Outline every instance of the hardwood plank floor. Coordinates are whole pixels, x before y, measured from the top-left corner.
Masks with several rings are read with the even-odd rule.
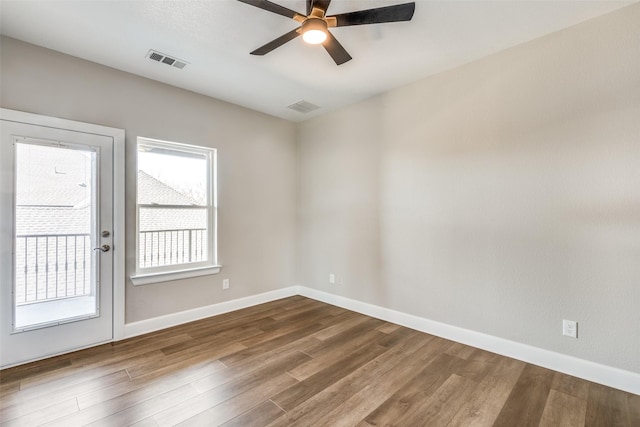
[[[139,427],[223,425],[227,427],[342,426],[575,426],[640,427],[640,396],[624,392],[335,307],[299,295],[126,340],[0,371],[0,426],[135,426]]]

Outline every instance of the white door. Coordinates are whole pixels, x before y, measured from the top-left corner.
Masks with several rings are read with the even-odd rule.
[[[0,298],[0,366],[5,367],[109,341],[113,338],[113,166],[114,140],[108,136],[12,121],[2,119],[1,124],[1,155],[0,254],[1,275]]]

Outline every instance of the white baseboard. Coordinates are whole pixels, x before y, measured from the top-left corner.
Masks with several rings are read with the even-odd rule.
[[[604,365],[497,337],[431,320],[333,294],[302,286],[292,286],[281,289],[185,311],[131,323],[125,325],[125,338],[128,338],[209,317],[296,295],[300,295],[427,333],[540,366],[635,394],[640,394],[640,374]]]
[[[501,338],[431,320],[321,291],[299,285],[298,291],[300,295],[403,326],[519,360],[590,381],[636,394],[640,394],[640,374],[608,366]]]
[[[221,314],[288,297],[299,294],[297,286],[293,286],[237,299],[179,312],[135,322],[125,324],[124,331],[124,339],[156,331],[205,318]]]

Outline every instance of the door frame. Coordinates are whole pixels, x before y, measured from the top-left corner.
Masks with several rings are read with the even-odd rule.
[[[113,280],[113,341],[125,339],[125,208],[125,130],[121,129],[88,123],[24,112],[10,109],[0,108],[0,119],[7,121],[99,135],[113,138],[113,230],[112,234],[113,266],[112,276]],[[13,224],[0,224],[0,228],[4,234],[7,227],[13,227]]]

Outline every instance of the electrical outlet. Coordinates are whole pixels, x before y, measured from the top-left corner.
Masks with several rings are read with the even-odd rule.
[[[336,275],[332,273],[330,273],[329,276],[329,283],[331,284],[335,284],[336,282]]]
[[[567,320],[563,320],[563,335],[568,336],[573,338],[577,338],[578,336],[577,332],[578,324],[576,321]]]
[[[230,280],[228,279],[223,279],[222,284],[222,289],[224,290],[229,289],[230,285]]]

